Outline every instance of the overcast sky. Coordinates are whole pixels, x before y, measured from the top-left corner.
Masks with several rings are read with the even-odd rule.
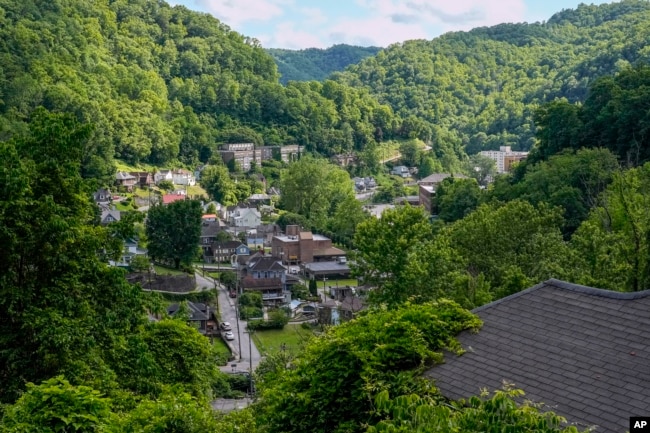
[[[393,43],[411,39],[432,39],[448,31],[469,30],[476,27],[493,25],[506,22],[529,22],[544,21],[560,10],[575,7],[581,3],[593,4],[612,3],[606,0],[583,1],[575,0],[324,0],[170,0],[171,5],[182,4],[192,10],[210,13],[238,32],[259,39],[265,48],[282,48],[299,49],[313,47],[324,48],[341,43],[356,45],[385,47]]]

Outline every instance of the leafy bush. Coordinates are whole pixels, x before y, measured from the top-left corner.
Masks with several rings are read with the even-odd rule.
[[[263,307],[262,297],[261,293],[255,292],[245,292],[240,295],[239,299],[239,303],[240,307],[256,307],[260,309]]]
[[[246,307],[241,307],[239,310],[241,320],[248,320],[252,318],[259,318],[263,316],[263,310],[260,308],[255,307],[251,306],[244,306]]]
[[[276,310],[269,313],[269,320],[253,320],[248,323],[248,330],[260,330],[279,329],[283,329],[288,322],[289,318],[285,312],[281,310]]]

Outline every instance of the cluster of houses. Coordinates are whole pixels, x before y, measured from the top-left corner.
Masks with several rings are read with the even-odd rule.
[[[115,177],[115,184],[118,188],[128,192],[133,191],[134,187],[150,187],[159,184],[164,181],[168,181],[175,185],[186,186],[192,186],[196,185],[196,174],[186,169],[172,169],[174,170],[163,169],[152,173],[139,171],[129,172],[118,171]]]

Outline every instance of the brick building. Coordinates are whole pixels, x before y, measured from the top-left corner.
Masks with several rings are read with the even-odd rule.
[[[310,231],[301,231],[299,226],[295,225],[290,225],[286,227],[286,234],[273,237],[271,243],[271,252],[274,257],[280,258],[283,264],[292,264],[307,263],[323,261],[333,261],[338,257],[345,256],[346,253],[342,250],[333,246],[331,239],[321,235],[314,234]]]

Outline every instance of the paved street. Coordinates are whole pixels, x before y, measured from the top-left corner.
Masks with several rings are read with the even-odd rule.
[[[232,372],[233,370],[244,371],[249,371],[251,364],[251,358],[249,346],[252,352],[252,368],[255,370],[260,361],[261,356],[253,341],[249,339],[249,335],[246,331],[246,321],[238,320],[235,308],[235,304],[236,298],[230,298],[225,287],[221,286],[218,290],[219,309],[221,313],[221,322],[229,322],[232,327],[232,331],[235,337],[233,341],[227,342],[233,350],[233,355],[237,358],[226,366],[220,367],[223,372]],[[203,277],[199,269],[196,273],[197,286],[211,288],[215,287],[215,281],[207,275]],[[232,364],[237,364],[233,368]]]

